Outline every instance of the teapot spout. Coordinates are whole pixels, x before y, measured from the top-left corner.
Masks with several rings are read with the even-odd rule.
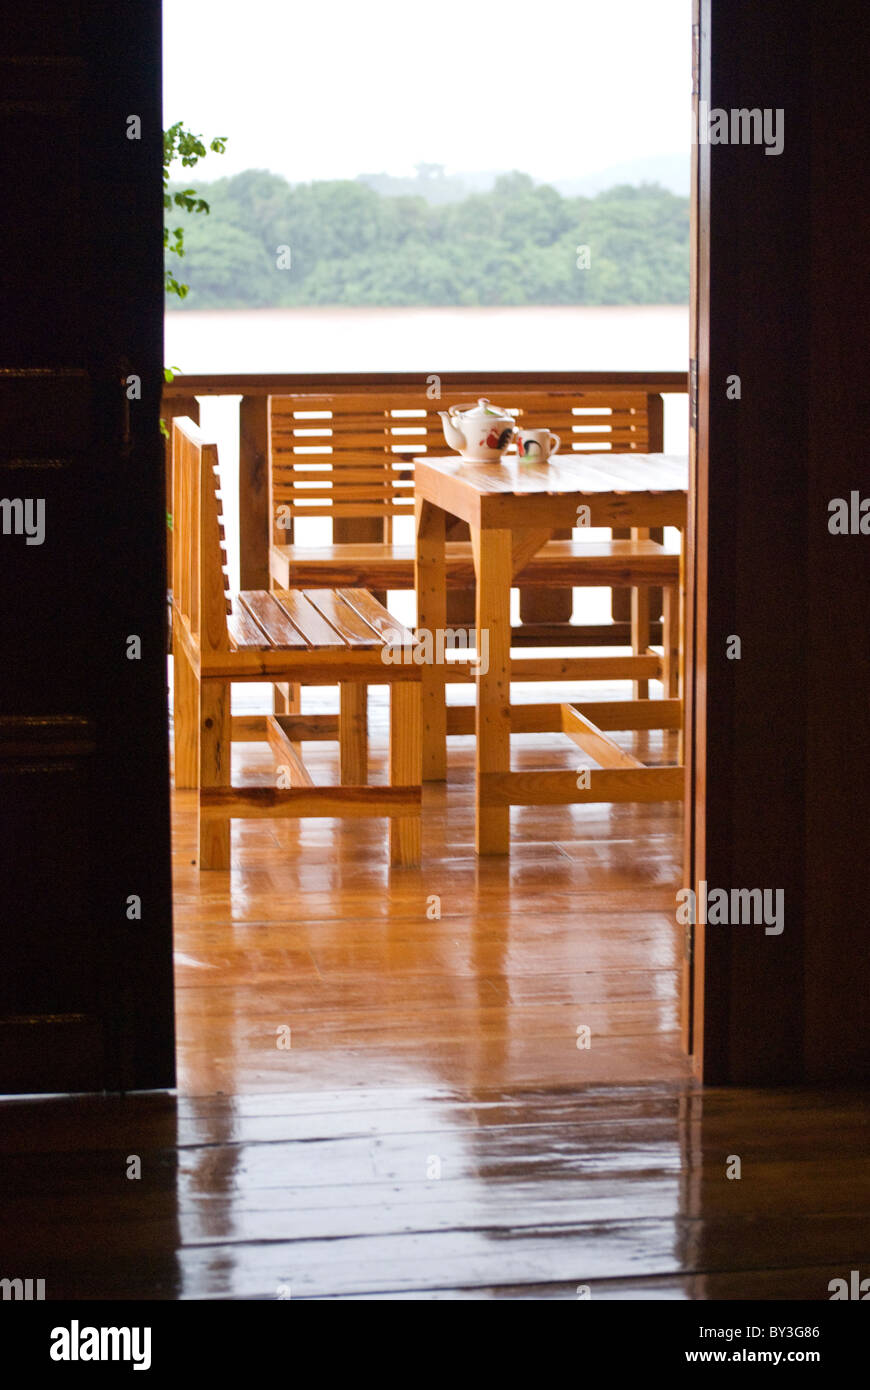
[[[462,430],[458,427],[448,411],[439,411],[438,413],[442,421],[443,432],[447,444],[454,449],[460,451],[465,447],[465,438]]]

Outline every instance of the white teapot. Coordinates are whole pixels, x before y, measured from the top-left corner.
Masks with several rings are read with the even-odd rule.
[[[446,411],[440,411],[445,439],[450,447],[459,451],[465,460],[477,462],[499,462],[516,433],[516,420],[505,410],[493,405],[484,397],[471,406],[452,406]]]

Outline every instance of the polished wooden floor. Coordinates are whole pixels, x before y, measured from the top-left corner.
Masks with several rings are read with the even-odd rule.
[[[683,937],[675,922],[675,891],[681,882],[680,809],[676,804],[514,808],[511,857],[478,858],[474,850],[472,738],[451,739],[451,780],[424,787],[423,863],[417,868],[390,869],[385,821],[255,820],[233,823],[233,868],[202,874],[195,863],[195,793],[175,797],[175,882],[180,1088],[186,1094],[401,1085],[450,1088],[575,1086],[596,1082],[678,1079],[689,1075],[678,1033],[678,985]],[[564,736],[538,734],[515,739],[514,767],[574,768],[589,761]],[[234,776],[274,785],[275,757],[265,745],[234,746]],[[674,759],[676,735],[657,733],[622,735],[623,744],[651,762]],[[371,711],[373,777],[385,777],[386,706],[373,691]],[[317,781],[336,780],[336,752],[332,744],[307,744],[305,757]],[[291,1028],[290,1049],[276,1047],[279,1026]],[[589,1047],[578,1047],[578,1028],[589,1028]]]
[[[200,874],[194,864],[194,796],[180,793],[174,802],[179,1059],[179,1094],[5,1102],[0,1108],[0,1276],[45,1277],[47,1297],[258,1299],[575,1299],[582,1293],[600,1299],[827,1299],[829,1280],[870,1269],[870,1118],[861,1093],[701,1091],[691,1083],[677,1033],[679,945],[673,895],[680,878],[678,810],[672,806],[597,806],[512,812],[512,858],[478,861],[473,852],[470,743],[455,742],[449,786],[427,788],[423,867],[389,871],[385,829],[374,822],[236,822],[232,871]],[[515,766],[576,766],[578,755],[558,738],[518,739]],[[626,735],[625,746],[650,762],[671,757],[661,735]],[[249,744],[238,750],[240,772],[271,779],[269,752]],[[383,750],[383,716],[373,707],[375,763]],[[334,774],[333,754],[322,746],[309,761]],[[589,1048],[577,1047],[578,1027],[590,1028]],[[141,1158],[141,1178],[127,1177],[133,1155]]]

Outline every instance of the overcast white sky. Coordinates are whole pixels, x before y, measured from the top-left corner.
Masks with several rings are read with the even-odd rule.
[[[409,175],[419,160],[445,164],[450,172],[519,168],[540,179],[575,177],[639,157],[688,151],[690,123],[690,0],[524,0],[308,0],[164,0],[164,103],[166,123],[180,118],[200,134],[230,136],[227,154],[206,164],[209,178],[264,167],[296,182],[377,172]]]

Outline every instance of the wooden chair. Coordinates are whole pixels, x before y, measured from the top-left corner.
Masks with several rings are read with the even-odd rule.
[[[175,755],[175,786],[199,789],[198,836],[200,869],[230,867],[230,820],[235,817],[384,817],[390,820],[390,855],[392,864],[416,864],[420,857],[421,774],[419,666],[395,660],[416,641],[364,588],[252,591],[229,597],[220,503],[217,449],[186,416],[173,420],[173,616]],[[231,716],[232,682],[294,682],[300,685],[340,685],[340,715],[275,714],[250,719]],[[367,785],[366,693],[368,684],[390,684],[390,785]],[[268,741],[283,766],[280,786],[236,786],[231,783],[231,743],[235,739]],[[302,740],[337,738],[341,749],[341,786],[315,786],[300,754]]]

